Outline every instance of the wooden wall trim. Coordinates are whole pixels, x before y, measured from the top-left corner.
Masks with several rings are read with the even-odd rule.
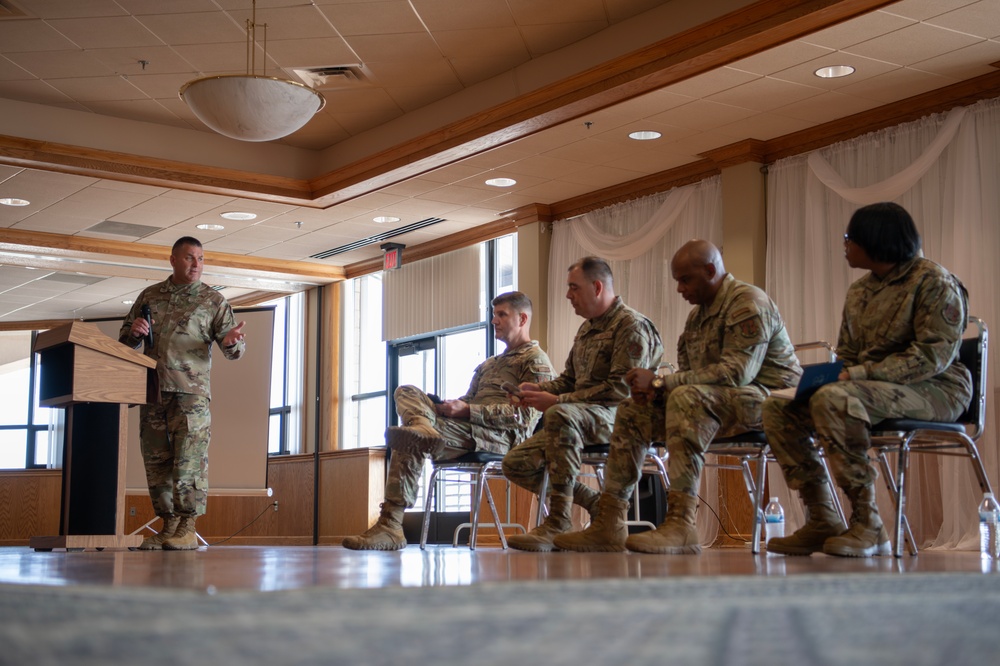
[[[175,161],[86,147],[0,135],[0,164],[41,169],[49,171],[200,192],[257,199],[266,201],[316,207],[307,181],[283,177]]]
[[[90,253],[116,257],[129,257],[159,261],[169,265],[171,247],[167,246],[113,240],[7,228],[0,228],[0,248],[7,246],[23,246]],[[344,269],[338,266],[205,251],[206,265],[219,268],[230,268],[250,271],[259,276],[270,274],[277,276],[294,276],[302,278],[314,278],[324,281],[339,281],[345,278]]]

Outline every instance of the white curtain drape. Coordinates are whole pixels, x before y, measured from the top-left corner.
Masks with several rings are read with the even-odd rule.
[[[779,161],[768,169],[768,204],[767,290],[780,307],[793,341],[824,339],[835,343],[847,287],[864,273],[849,268],[843,257],[843,235],[852,212],[864,204],[893,200],[910,211],[922,236],[924,255],[956,273],[970,290],[970,313],[983,318],[991,329],[1000,323],[1000,296],[997,259],[1000,242],[1000,99],[993,99],[873,133],[810,153]],[[981,496],[967,459],[932,456],[912,457],[908,513],[917,540],[927,547],[977,549],[978,532],[976,508]],[[994,489],[1000,476],[995,423],[997,362],[995,353],[990,356],[987,429],[978,446]],[[773,493],[782,497],[789,531],[802,523],[802,511],[798,498],[790,498],[776,467],[769,476]],[[880,504],[884,516],[891,516],[892,505],[879,480]]]
[[[558,371],[563,368],[576,331],[582,322],[565,300],[567,268],[582,256],[595,255],[608,259],[614,275],[614,290],[626,303],[652,320],[663,337],[666,361],[676,362],[676,343],[690,308],[676,293],[668,263],[678,247],[692,238],[703,238],[721,246],[722,232],[721,197],[721,178],[713,177],[696,184],[593,211],[579,218],[554,222],[549,262],[548,353]],[[710,511],[700,511],[698,525],[703,544],[714,542],[718,525]],[[701,495],[717,511],[718,486],[716,473],[706,473]]]
[[[400,268],[384,272],[383,311],[383,342],[474,323],[482,321],[482,249],[479,244],[404,265]]]

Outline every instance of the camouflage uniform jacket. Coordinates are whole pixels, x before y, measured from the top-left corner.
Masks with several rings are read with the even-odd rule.
[[[837,351],[852,380],[876,380],[902,384],[910,384],[933,378],[971,396],[971,380],[968,370],[956,359],[967,320],[967,293],[960,281],[935,262],[919,257],[898,265],[882,279],[871,273],[853,283],[846,296]]]
[[[241,340],[231,348],[221,346],[225,335],[237,324],[231,308],[223,296],[200,281],[190,284],[176,285],[169,279],[147,288],[140,294],[123,322],[118,341],[137,349],[142,343],[142,339],[132,337],[130,333],[132,322],[141,315],[142,305],[148,305],[151,311],[154,345],[143,353],[157,361],[157,374],[160,392],[195,394],[210,398],[211,345],[213,341],[219,344],[226,358],[233,360],[239,359],[245,351],[245,342]]]
[[[714,385],[728,387],[755,385],[771,390],[795,386],[802,372],[782,319],[776,306],[763,290],[738,280],[728,273],[712,303],[695,307],[689,315],[678,343],[678,372],[664,376],[664,387],[668,390],[684,384]]]
[[[469,404],[472,435],[477,442],[491,442],[502,444],[501,452],[529,437],[542,414],[536,409],[511,405],[507,392],[500,386],[506,381],[514,384],[542,382],[553,378],[552,365],[547,355],[534,340],[487,359],[475,369],[468,391],[459,399]]]
[[[614,303],[604,314],[586,321],[578,329],[563,372],[552,381],[539,383],[540,389],[558,395],[559,403],[588,403],[613,407],[629,396],[629,389],[624,380],[625,373],[632,368],[656,369],[663,355],[663,348],[660,335],[651,321],[623,303],[620,297],[616,297]]]

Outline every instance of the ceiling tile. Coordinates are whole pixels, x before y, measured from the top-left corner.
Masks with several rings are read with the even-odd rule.
[[[982,41],[965,48],[957,50],[932,58],[914,63],[911,68],[957,79],[962,79],[997,72],[997,67],[989,63],[1000,62],[1000,42],[992,41]]]
[[[835,52],[833,49],[802,41],[797,41],[787,44],[784,48],[769,50],[738,61],[728,66],[730,68],[762,76],[767,76],[805,62],[813,60]]]
[[[853,45],[845,50],[859,55],[905,66],[909,64],[968,46],[980,40],[979,38],[925,24],[914,24],[891,33],[877,40],[871,40]],[[912,44],[920,44],[920,49],[914,49]]]
[[[166,44],[180,45],[206,43],[219,44],[226,43],[243,45],[246,41],[246,32],[242,23],[238,23],[223,12],[211,11],[209,12],[165,14],[141,16],[137,20]],[[243,54],[247,53],[244,47]]]
[[[41,80],[18,80],[16,81],[0,81],[0,97],[10,99],[40,104],[52,105],[73,102],[69,96]]]
[[[79,47],[86,49],[102,48],[158,46],[163,43],[134,17],[120,17],[63,19],[49,21],[50,25]]]
[[[80,77],[68,79],[57,79],[49,80],[49,84],[53,87],[79,102],[84,103],[91,101],[118,101],[123,100],[146,99],[147,97],[143,92],[129,82],[126,78],[118,76],[106,76],[102,77]]]
[[[994,0],[982,0],[926,20],[928,24],[988,39],[1000,37],[1000,4]]]
[[[767,111],[796,101],[800,101],[824,92],[821,88],[793,83],[770,77],[764,77],[713,95],[707,100],[758,111]]]
[[[5,53],[64,50],[78,49],[79,45],[68,39],[49,24],[39,20],[13,20],[9,21],[0,21],[0,42]]]
[[[317,5],[300,1],[288,5],[269,8],[258,2],[256,20],[258,26],[266,24],[266,40],[284,40],[300,38],[329,38],[337,36],[337,32]],[[242,30],[246,20],[252,16],[250,10],[233,10],[228,13],[235,20]],[[264,43],[264,31],[258,27],[256,34],[257,43]]]
[[[115,74],[113,70],[87,52],[77,49],[54,51],[14,53],[9,55],[10,60],[38,78],[49,79],[75,77],[106,76]]]
[[[388,1],[352,2],[322,6],[320,10],[336,28],[337,32],[344,36],[363,35],[378,35],[402,33],[416,33],[425,29],[410,3],[403,0],[391,0]],[[466,4],[463,2],[453,4],[460,5]]]
[[[913,20],[880,11],[876,11],[819,31],[802,38],[804,42],[834,49],[841,49],[879,37],[914,24]]]
[[[374,64],[382,62],[400,61],[405,62],[415,62],[438,59],[443,56],[432,38],[427,32],[414,32],[389,35],[359,35],[350,37],[347,41],[350,46],[363,62]]]
[[[974,0],[901,0],[882,9],[882,12],[901,16],[916,21],[923,21],[946,13],[958,8],[976,4]]]
[[[951,80],[941,76],[907,68],[900,68],[878,76],[841,88],[840,92],[847,94],[863,97],[884,103],[891,100],[902,99],[923,93],[948,84]]]
[[[814,97],[787,105],[774,110],[776,114],[805,121],[816,122],[826,122],[865,111],[877,107],[879,103],[873,100],[831,91]]]
[[[595,21],[562,23],[539,25],[524,25],[519,23],[521,33],[529,51],[533,57],[538,57],[572,44],[597,33],[607,27],[607,22],[602,19]]]

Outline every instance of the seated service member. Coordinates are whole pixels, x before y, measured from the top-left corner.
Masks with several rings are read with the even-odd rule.
[[[819,388],[806,403],[772,397],[764,403],[764,429],[790,488],[798,490],[808,510],[808,522],[791,536],[770,539],[767,550],[788,555],[807,555],[819,551],[832,555],[860,557],[890,554],[891,546],[876,505],[874,484],[879,474],[868,456],[871,426],[888,417],[952,422],[968,407],[973,392],[970,374],[957,358],[967,319],[967,292],[959,280],[938,264],[920,256],[921,240],[910,214],[896,203],[877,203],[860,208],[852,215],[845,236],[845,258],[851,267],[871,271],[851,285],[846,296],[837,346],[838,358],[845,362],[839,380]],[[837,484],[844,490],[852,505],[849,529],[837,515],[828,488],[828,478],[810,438],[815,431],[817,445],[822,446]]]
[[[503,453],[530,435],[541,414],[529,406],[513,405],[502,384],[545,381],[553,376],[550,359],[530,337],[531,301],[525,294],[515,291],[498,295],[492,302],[495,337],[506,345],[504,352],[486,360],[475,369],[468,391],[462,398],[435,403],[429,396],[414,386],[399,386],[394,393],[397,411],[404,426],[389,427],[386,433],[386,442],[391,451],[381,515],[372,527],[360,535],[345,538],[342,545],[353,550],[397,550],[406,546],[402,525],[404,510],[414,505],[425,459],[446,460],[456,458],[476,450]]]
[[[584,551],[633,551],[670,554],[699,553],[701,549],[695,522],[699,487],[706,448],[716,436],[733,435],[761,428],[761,405],[771,390],[794,386],[802,372],[778,310],[766,293],[754,286],[737,280],[726,272],[719,249],[705,240],[693,240],[683,245],[673,258],[670,267],[680,295],[694,305],[678,343],[678,372],[661,377],[644,368],[630,371],[627,377],[633,396],[619,407],[605,473],[605,491],[600,497],[597,516],[586,531],[556,537],[555,544],[560,549]],[[666,519],[656,530],[629,535],[625,522],[628,503],[650,443],[664,440],[668,451],[669,490]]]
[[[520,385],[522,403],[544,411],[542,430],[508,452],[503,461],[504,475],[513,482],[537,495],[546,467],[550,475],[549,515],[543,523],[527,534],[508,537],[508,545],[520,550],[549,551],[553,549],[553,537],[571,529],[571,509],[574,502],[593,512],[599,493],[576,480],[581,466],[581,450],[586,442],[609,442],[617,404],[627,396],[626,373],[635,368],[656,368],[664,351],[657,330],[647,318],[627,306],[614,293],[612,271],[605,260],[588,256],[569,267],[567,296],[578,315],[586,319],[578,330],[563,373],[551,381]]]

